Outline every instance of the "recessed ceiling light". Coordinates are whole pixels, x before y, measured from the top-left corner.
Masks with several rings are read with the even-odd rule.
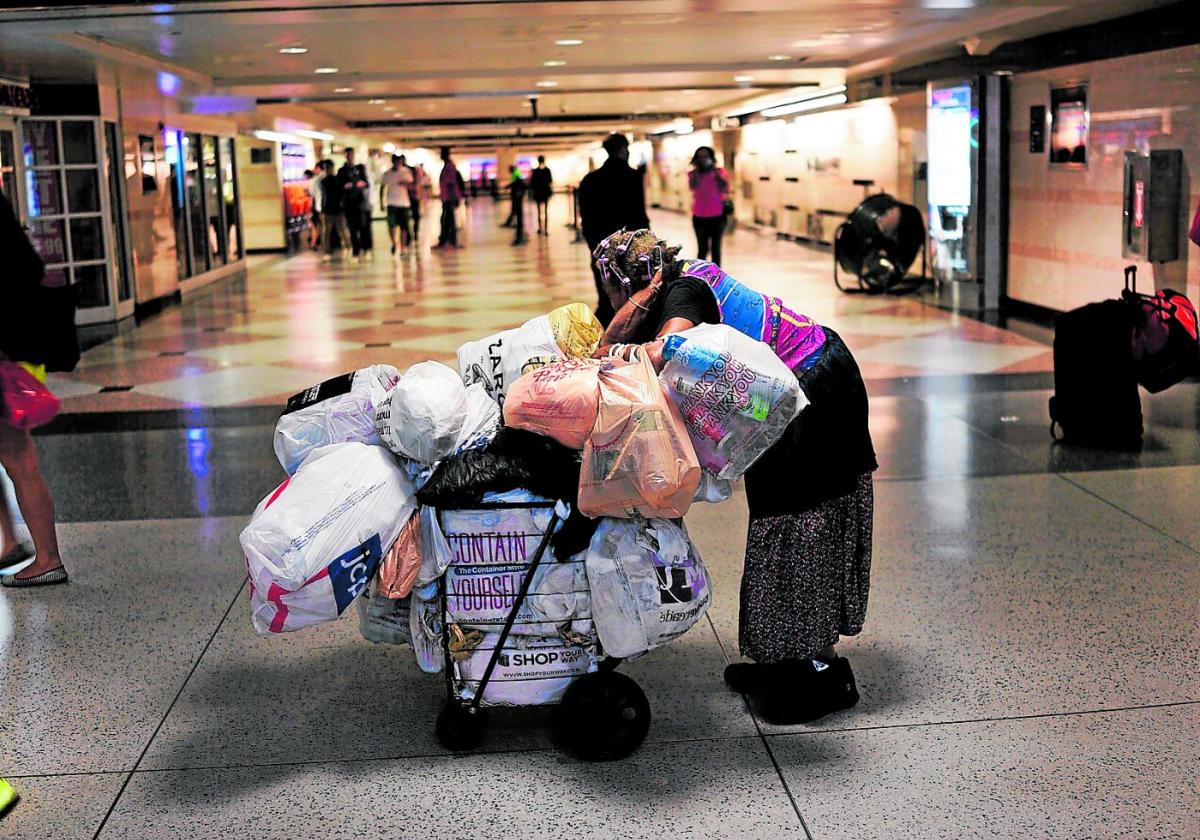
[[[334,89],[334,93],[349,93],[353,91],[353,88],[349,87],[339,87]]]
[[[385,104],[385,99],[372,99],[368,101],[368,104],[373,105],[380,105]]]
[[[552,59],[544,62],[544,66],[549,67],[554,67],[565,66],[566,62],[563,60]]]
[[[537,81],[536,86],[543,88],[548,88],[557,87],[559,83],[557,81],[547,80]]]
[[[750,75],[738,75],[734,77],[734,81],[739,83],[743,83],[750,82],[754,81],[754,77]]]
[[[335,74],[339,72],[339,69],[335,67],[317,67],[314,72],[317,74]]]
[[[697,89],[693,89],[689,88],[690,89],[683,89],[681,92],[686,95],[693,95],[697,93]]]
[[[782,61],[786,61],[791,59],[791,55],[781,54],[773,54],[768,56],[768,60],[775,62]]]
[[[307,53],[309,49],[299,46],[291,46],[279,49],[279,54],[292,55],[298,55]]]
[[[386,112],[395,112],[396,108],[392,106],[389,106],[382,109]]]
[[[570,39],[560,39],[555,42],[557,46],[576,46],[580,45],[584,42],[580,39],[568,38]]]

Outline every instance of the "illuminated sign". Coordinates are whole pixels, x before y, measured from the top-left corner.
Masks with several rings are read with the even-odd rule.
[[[971,100],[972,91],[968,84],[955,87],[931,90],[927,115],[928,171],[928,201],[933,206],[968,208],[971,204],[972,180],[971,174],[972,138],[975,121]]]

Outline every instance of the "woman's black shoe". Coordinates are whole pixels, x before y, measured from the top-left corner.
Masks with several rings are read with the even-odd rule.
[[[725,682],[733,690],[743,694],[760,695],[772,692],[781,685],[794,686],[805,681],[811,670],[811,664],[808,660],[800,661],[786,660],[778,663],[765,664],[749,662],[745,663],[734,663],[726,666],[724,673]]]
[[[765,722],[776,725],[787,725],[809,723],[834,712],[853,707],[860,700],[853,673],[847,659],[839,657],[830,662],[811,660],[807,662],[807,674],[803,680],[781,680],[761,698],[758,711]]]

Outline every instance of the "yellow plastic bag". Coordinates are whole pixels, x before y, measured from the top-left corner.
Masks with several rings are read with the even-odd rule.
[[[604,329],[590,308],[585,303],[575,302],[552,310],[548,315],[552,333],[557,344],[567,358],[588,358],[597,350]]]
[[[636,514],[649,518],[678,518],[686,515],[701,480],[701,468],[678,409],[665,393],[646,354],[641,352],[635,362],[611,366],[599,373],[600,401],[596,423],[584,447],[578,499],[580,511],[589,517],[608,516],[629,518]]]

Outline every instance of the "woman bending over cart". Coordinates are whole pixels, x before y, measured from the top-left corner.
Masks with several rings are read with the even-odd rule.
[[[681,248],[669,246],[648,229],[617,232],[602,242],[593,253],[616,314],[597,354],[629,356],[632,345],[643,345],[658,370],[663,366],[661,337],[704,323],[722,323],[769,345],[795,374],[810,402],[781,438],[745,475],[750,517],[740,602],[739,639],[741,653],[753,662],[730,664],[724,678],[732,689],[757,697],[763,717],[773,723],[805,723],[856,704],[859,696],[849,662],[834,651],[840,636],[856,635],[862,629],[868,600],[873,521],[872,472],[878,467],[868,428],[868,399],[858,366],[842,339],[832,330],[790,310],[779,299],[760,294],[734,280],[709,261],[676,259]]]

